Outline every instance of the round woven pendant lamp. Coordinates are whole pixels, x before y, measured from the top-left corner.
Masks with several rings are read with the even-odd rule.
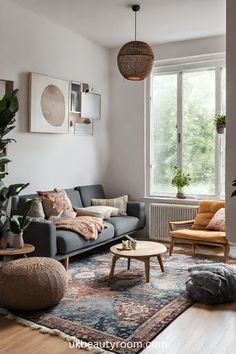
[[[151,48],[147,43],[139,41],[133,41],[125,44],[120,50],[118,54],[117,61],[119,70],[121,74],[124,78],[128,80],[139,81],[144,80],[150,73],[152,69],[154,61],[154,54]]]
[[[136,14],[140,9],[140,5],[133,5],[132,9],[135,13],[135,40],[127,43],[121,48],[118,54],[117,61],[118,67],[121,74],[125,79],[135,81],[140,81],[145,79],[151,72],[154,62],[154,54],[152,49],[147,43],[140,41],[136,41]]]

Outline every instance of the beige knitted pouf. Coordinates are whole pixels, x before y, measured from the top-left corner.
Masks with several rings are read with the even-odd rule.
[[[42,310],[57,304],[63,296],[67,288],[68,280],[67,273],[61,263],[51,258],[37,257],[32,257],[11,261],[5,264],[0,270],[0,304],[10,309],[22,311]]]

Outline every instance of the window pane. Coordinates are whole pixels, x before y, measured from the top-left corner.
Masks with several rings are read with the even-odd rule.
[[[226,114],[226,68],[222,68],[221,73],[221,112],[222,114]]]
[[[202,70],[204,71],[188,72],[183,73],[183,171],[191,174],[192,180],[190,185],[186,190],[187,193],[192,194],[215,194],[215,130],[213,121],[213,117],[215,112],[215,70]]]
[[[167,74],[165,75],[158,75],[153,77],[153,125],[152,129],[153,147],[153,156],[152,163],[153,161],[151,180],[151,194],[174,193],[175,192],[171,185],[171,181],[177,161],[176,142],[177,107],[177,74]]]
[[[222,198],[226,197],[225,196],[225,161],[226,141],[226,133],[224,130],[224,134],[220,135],[221,156],[221,180],[220,193]],[[226,68],[222,68],[221,73],[221,112],[222,114],[226,114]]]

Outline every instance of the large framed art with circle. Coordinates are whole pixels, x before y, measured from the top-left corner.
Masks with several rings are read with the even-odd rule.
[[[47,133],[58,133],[67,134],[69,131],[69,119],[68,115],[69,95],[69,81],[51,77],[35,73],[30,73],[29,78],[30,90],[29,88],[30,98],[30,132]]]

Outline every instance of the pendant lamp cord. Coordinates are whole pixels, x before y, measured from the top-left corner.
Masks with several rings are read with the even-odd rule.
[[[137,26],[137,22],[136,15],[137,17],[137,13],[135,10],[135,40],[136,42],[136,38]]]

